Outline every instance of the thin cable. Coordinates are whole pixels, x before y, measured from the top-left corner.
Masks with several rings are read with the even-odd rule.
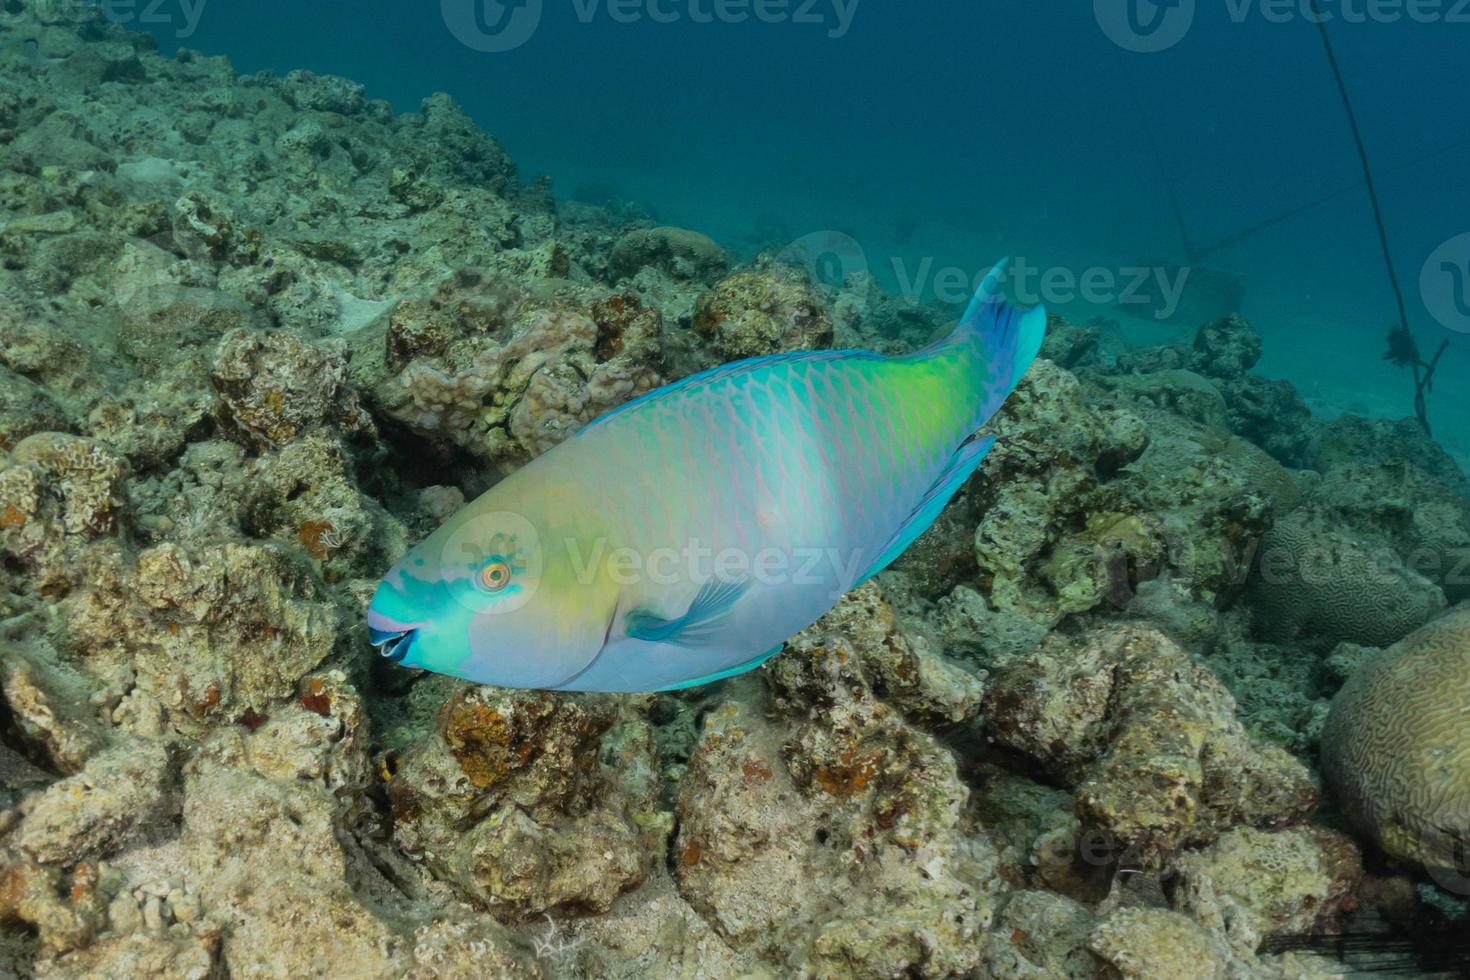
[[[1148,116],[1129,69],[1129,63],[1126,57],[1121,59],[1121,73],[1135,110],[1137,120],[1148,144],[1160,177],[1164,184],[1172,212],[1180,234],[1182,248],[1190,264],[1197,262],[1177,186],[1165,162],[1159,142],[1148,120]]]
[[[1327,29],[1326,20],[1317,0],[1309,0],[1323,45],[1340,94],[1360,161],[1375,220],[1388,276],[1396,300],[1400,327],[1405,330],[1409,330],[1406,304],[1394,264],[1382,211],[1370,162],[1352,102]]]
[[[1272,227],[1326,204],[1358,189],[1364,185],[1360,180],[1314,200],[1260,221],[1209,245],[1195,250],[1196,261],[1200,261]],[[1470,139],[1465,139],[1443,146],[1388,169],[1379,171],[1376,177],[1380,180],[1395,175],[1470,144]]]

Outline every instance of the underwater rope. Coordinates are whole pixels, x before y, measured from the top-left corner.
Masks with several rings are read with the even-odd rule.
[[[1160,144],[1152,127],[1149,123],[1147,113],[1129,68],[1127,60],[1123,58],[1121,72],[1125,85],[1135,109],[1139,125],[1148,144],[1160,177],[1164,183],[1170,205],[1181,239],[1182,248],[1189,263],[1197,264],[1201,260],[1193,246],[1177,185],[1170,170],[1165,163]]]
[[[1201,248],[1193,249],[1198,261],[1213,255],[1274,226],[1329,203],[1364,186],[1360,180],[1286,211],[1260,221],[1233,234]],[[1398,174],[1416,167],[1423,163],[1470,145],[1470,138],[1464,138],[1441,146],[1389,168],[1377,171],[1377,178],[1381,179]]]
[[[1341,98],[1363,172],[1365,184],[1368,192],[1388,276],[1396,300],[1400,325],[1404,330],[1408,329],[1407,309],[1392,255],[1375,180],[1358,121],[1327,27],[1327,23],[1318,0],[1309,0],[1319,34]]]
[[[1417,418],[1426,435],[1433,437],[1427,415],[1426,392],[1432,392],[1434,372],[1448,346],[1448,341],[1443,341],[1434,358],[1426,363],[1420,355],[1409,326],[1405,299],[1394,262],[1374,175],[1353,104],[1327,28],[1327,20],[1322,11],[1318,0],[1308,0],[1332,72],[1340,95],[1362,169],[1390,285],[1394,294],[1398,312],[1398,324],[1389,334],[1389,351],[1383,357],[1393,363],[1412,366],[1415,384],[1415,409]]]

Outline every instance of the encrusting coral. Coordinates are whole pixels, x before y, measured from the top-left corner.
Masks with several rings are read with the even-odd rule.
[[[1101,327],[1053,319],[1046,354],[991,426],[999,445],[935,525],[898,563],[848,596],[758,673],[692,691],[618,698],[500,690],[390,667],[369,650],[361,614],[382,570],[479,490],[632,397],[730,358],[841,345],[908,352],[946,329],[947,311],[885,292],[866,272],[823,283],[784,251],[747,260],[694,231],[657,225],[636,207],[556,201],[547,180],[521,181],[505,151],[444,94],[400,115],[351,80],[306,72],[237,76],[227,62],[185,49],[168,59],[88,5],[14,0],[0,6],[0,45],[32,41],[36,58],[0,58],[0,975],[26,976],[844,976],[1315,976],[1333,966],[1308,955],[1262,953],[1266,939],[1339,930],[1364,888],[1355,844],[1317,822],[1307,754],[1320,743],[1329,784],[1363,838],[1402,858],[1428,860],[1414,813],[1463,831],[1463,801],[1432,792],[1460,729],[1436,724],[1464,704],[1463,609],[1402,639],[1466,590],[1452,563],[1470,540],[1470,483],[1412,423],[1313,420],[1290,385],[1252,375],[1262,342],[1239,316],[1208,323],[1181,345],[1113,352]],[[1368,655],[1323,729],[1327,696]],[[1323,546],[1334,559],[1320,581],[1302,573]],[[1298,560],[1276,584],[1273,549]],[[1429,759],[1407,749],[1409,738],[1446,751]]]

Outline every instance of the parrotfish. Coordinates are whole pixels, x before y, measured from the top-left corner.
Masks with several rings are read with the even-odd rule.
[[[686,378],[615,408],[510,475],[454,515],[391,567],[372,599],[367,618],[371,642],[399,663],[499,687],[643,693],[691,687],[751,670],[781,651],[785,641],[827,613],[845,593],[884,569],[917,539],[981,463],[995,440],[976,436],[1017,385],[1040,350],[1047,320],[1041,307],[1023,311],[999,297],[995,267],[950,335],[912,354],[891,357],[860,350],[785,353],[733,363]]]

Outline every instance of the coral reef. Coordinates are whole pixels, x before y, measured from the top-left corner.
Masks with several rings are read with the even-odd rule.
[[[1261,637],[1275,643],[1291,643],[1306,635],[1331,646],[1345,641],[1374,647],[1391,644],[1416,629],[1446,606],[1443,591],[1426,579],[1403,565],[1394,551],[1376,551],[1350,534],[1339,532],[1298,512],[1278,523],[1261,541],[1258,567],[1251,586]]]
[[[692,323],[694,333],[704,340],[716,363],[786,351],[828,348],[834,339],[832,317],[811,283],[800,271],[785,266],[771,265],[734,272],[699,297]]]
[[[1396,857],[1435,868],[1457,869],[1470,839],[1470,728],[1464,720],[1470,661],[1470,606],[1461,605],[1379,655],[1368,658],[1336,696],[1323,736],[1322,762],[1324,778],[1354,826]]]
[[[657,368],[661,317],[634,295],[587,287],[570,287],[541,299],[501,273],[461,270],[441,285],[427,301],[404,301],[395,307],[384,325],[363,330],[356,343],[365,347],[354,366],[354,379],[384,415],[422,435],[440,438],[484,460],[506,467],[524,462],[573,434],[583,423],[663,382]]]
[[[1416,879],[1365,875],[1356,843],[1329,827],[1345,818],[1369,850],[1433,866],[1429,830],[1466,833],[1465,800],[1439,791],[1447,767],[1462,761],[1466,609],[1426,621],[1469,595],[1470,482],[1412,421],[1314,420],[1290,385],[1253,375],[1262,341],[1239,316],[1206,324],[1182,344],[1118,352],[1106,326],[1053,320],[1043,359],[992,423],[997,449],[926,535],[757,672],[694,691],[617,698],[500,690],[389,667],[368,646],[361,614],[382,571],[477,492],[627,399],[727,359],[840,345],[905,353],[947,329],[947,313],[855,273],[834,285],[769,253],[747,261],[696,231],[659,225],[626,203],[557,201],[547,180],[522,181],[501,146],[443,94],[401,115],[350,79],[303,72],[238,76],[227,62],[185,49],[168,59],[87,5],[16,0],[0,5],[0,45],[32,41],[35,58],[0,58],[0,789],[0,974],[22,976],[739,976],[866,977],[1327,976],[1336,964],[1266,944],[1351,927],[1356,902],[1417,914]],[[1309,769],[1318,748],[1335,801],[1319,809]]]
[[[1146,627],[1114,626],[1072,640],[1052,636],[1035,654],[1017,659],[998,675],[985,695],[986,732],[1000,744],[1025,754],[1049,775],[1076,789],[1077,813],[1086,828],[1102,830],[1143,867],[1156,868],[1182,847],[1211,840],[1228,827],[1281,825],[1306,816],[1316,804],[1316,792],[1303,766],[1277,746],[1253,744],[1234,716],[1234,701],[1220,683],[1161,633]]]

